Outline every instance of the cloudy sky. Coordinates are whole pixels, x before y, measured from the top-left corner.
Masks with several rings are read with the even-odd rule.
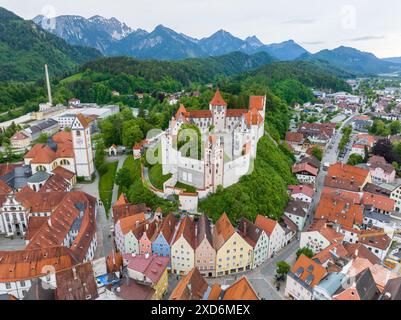
[[[343,45],[349,46],[374,53],[380,57],[401,56],[401,0],[337,0],[333,1],[321,0],[166,0],[29,0],[29,6],[27,1],[17,0],[0,0],[0,5],[29,20],[40,13],[60,15],[73,14],[88,17],[95,15],[101,15],[108,18],[115,17],[133,28],[140,28],[150,31],[160,23],[175,30],[197,38],[208,36],[221,28],[241,38],[256,34],[264,43],[272,43],[293,39],[312,52],[327,48],[331,49]]]

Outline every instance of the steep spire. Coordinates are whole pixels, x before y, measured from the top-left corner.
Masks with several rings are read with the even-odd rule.
[[[219,88],[217,88],[216,92],[211,102],[210,103],[211,106],[222,106],[226,107],[227,105],[227,104],[223,98],[220,92]]]

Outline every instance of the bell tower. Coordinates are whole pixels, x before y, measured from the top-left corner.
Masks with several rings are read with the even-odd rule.
[[[76,173],[77,177],[81,177],[87,180],[91,180],[92,176],[95,171],[94,164],[94,159],[91,139],[90,128],[89,124],[87,120],[82,114],[78,114],[74,120],[72,126],[72,134],[74,153],[75,159]]]

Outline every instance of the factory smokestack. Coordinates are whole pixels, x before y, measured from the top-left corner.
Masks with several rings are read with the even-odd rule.
[[[46,63],[45,65],[45,71],[47,87],[49,102],[49,103],[52,107],[53,104],[51,90],[50,82],[49,78],[48,67]]]

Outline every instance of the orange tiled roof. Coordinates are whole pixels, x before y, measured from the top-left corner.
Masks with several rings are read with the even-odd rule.
[[[142,223],[146,221],[144,213],[140,213],[131,216],[127,216],[120,219],[119,218],[120,226],[121,230],[124,235],[128,233],[138,226],[139,223]]]
[[[354,224],[359,225],[363,223],[363,210],[362,206],[346,201],[335,195],[327,194],[322,194],[319,204],[316,210],[315,217],[318,219],[326,219],[333,222],[349,227],[353,227]]]
[[[304,137],[302,133],[298,132],[287,132],[286,135],[285,140],[288,142],[300,143],[302,142]]]
[[[263,124],[264,120],[262,116],[260,115],[259,111],[255,108],[251,109],[245,114],[245,122],[248,126],[255,125],[259,125]]]
[[[193,268],[185,277],[183,277],[174,289],[169,298],[169,300],[202,300],[203,297],[208,288],[208,284],[202,276],[197,268]]]
[[[249,101],[249,109],[253,109],[254,108],[258,110],[259,111],[263,111],[265,104],[265,96],[250,96]]]
[[[96,232],[96,221],[95,214],[96,198],[82,192],[68,192],[54,211],[49,219],[49,223],[43,225],[33,237],[25,249],[32,249],[43,248],[62,245],[66,236],[70,231],[73,225],[79,218],[81,219],[78,234],[71,246],[71,250],[78,261],[83,261],[84,258]],[[83,216],[80,217],[81,211],[76,206],[78,203],[83,205]]]
[[[62,177],[56,174],[54,174],[48,179],[39,191],[40,192],[67,192],[71,187],[70,183]]]
[[[209,110],[193,110],[189,112],[189,117],[192,118],[211,118],[212,116],[212,112]]]
[[[330,166],[326,177],[324,185],[328,187],[353,191],[357,192],[361,190],[365,182],[370,174],[369,170],[353,166],[347,165],[341,163],[337,163]]]
[[[382,211],[390,212],[394,211],[395,205],[396,204],[395,200],[388,198],[388,197],[376,194],[365,192],[363,195],[362,199],[362,203],[366,206],[371,206],[379,210],[384,210]]]
[[[331,243],[338,242],[342,242],[343,238],[344,240],[344,235],[338,232],[329,225],[327,220],[323,219],[315,219],[308,229],[308,232],[316,231],[318,232]]]
[[[195,233],[195,224],[193,220],[189,216],[185,216],[181,221],[177,232],[175,238],[174,243],[182,236],[188,242],[190,246],[194,249],[196,248]]]
[[[75,173],[68,170],[60,166],[59,166],[52,170],[52,173],[61,177],[68,181],[70,181],[75,175]]]
[[[249,111],[246,109],[227,109],[226,116],[229,117],[241,117]]]
[[[222,300],[239,300],[246,301],[255,300],[259,300],[259,298],[257,294],[249,282],[244,276],[243,278],[239,280],[233,284],[227,289],[225,290],[224,295]]]
[[[77,116],[76,116],[84,128],[87,128],[89,125],[88,119],[82,114],[77,114]]]
[[[235,231],[235,230],[230,221],[226,213],[223,213],[223,214],[218,220],[215,225],[215,227],[213,231],[213,237],[214,247],[218,250],[234,235]]]
[[[71,250],[62,246],[52,246],[54,247],[37,248],[30,250],[30,249],[11,251],[0,251],[0,282],[12,282],[20,280],[30,279],[42,276],[47,272],[49,266],[53,266],[56,272],[73,266],[77,262]]]
[[[277,221],[261,215],[258,215],[255,221],[255,225],[263,229],[270,238],[270,234],[271,235],[277,224]]]
[[[303,172],[307,172],[314,176],[317,176],[318,172],[318,169],[314,167],[313,167],[307,163],[301,163],[297,164],[294,164],[292,168],[292,173],[295,174]]]
[[[215,106],[222,106],[226,107],[227,105],[227,104],[221,95],[221,94],[218,88],[213,98],[210,103],[210,105]]]
[[[313,276],[309,286],[313,287],[321,282],[320,281],[324,278],[327,273],[325,268],[311,259],[302,254],[298,259],[291,269],[291,273],[296,277],[297,277],[302,281],[306,283],[306,281],[309,276]]]

